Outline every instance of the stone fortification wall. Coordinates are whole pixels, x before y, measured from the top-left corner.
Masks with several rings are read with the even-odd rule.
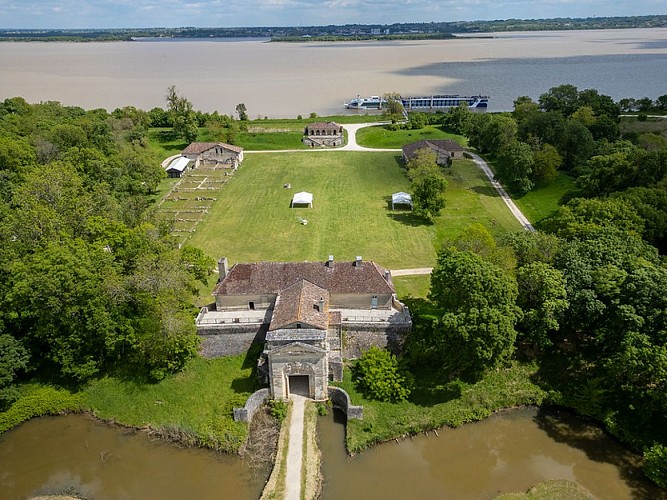
[[[200,345],[200,354],[206,358],[213,358],[243,354],[249,350],[253,343],[264,343],[267,327],[266,325],[248,324],[231,325],[226,325],[225,330],[213,327],[209,328],[198,328],[198,333],[202,341]]]
[[[410,328],[409,326],[402,327],[398,326],[387,328],[386,324],[369,323],[356,325],[353,328],[345,327],[343,333],[343,358],[348,359],[354,359],[359,358],[362,354],[373,346],[387,349],[394,354],[400,354],[403,348],[405,338]]]
[[[263,388],[253,393],[247,400],[243,408],[233,408],[234,420],[238,422],[250,422],[254,414],[270,397],[270,392],[268,388]]]
[[[330,386],[328,389],[328,395],[334,407],[343,411],[348,419],[354,419],[363,420],[363,406],[356,406],[352,405],[348,394],[342,388]]]

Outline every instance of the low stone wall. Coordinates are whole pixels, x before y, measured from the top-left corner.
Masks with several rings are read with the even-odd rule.
[[[359,358],[362,354],[373,346],[387,349],[394,354],[398,355],[402,351],[406,335],[410,328],[392,328],[387,331],[386,325],[370,324],[355,326],[355,329],[345,329],[343,332],[343,358],[348,359],[354,359]]]
[[[263,388],[253,393],[247,400],[243,408],[234,408],[233,411],[235,421],[240,422],[250,422],[256,411],[269,399],[270,393],[268,388]]]
[[[264,343],[267,327],[266,325],[248,324],[240,324],[232,326],[228,325],[223,329],[214,327],[206,328],[198,328],[198,333],[202,341],[200,345],[200,354],[206,358],[213,358],[243,354],[249,350],[253,343]]]
[[[363,406],[356,406],[352,405],[348,394],[342,388],[330,386],[328,389],[328,395],[334,407],[343,411],[346,415],[347,419],[354,419],[363,420]]]

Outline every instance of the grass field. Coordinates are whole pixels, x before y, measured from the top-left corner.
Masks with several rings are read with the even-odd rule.
[[[427,126],[421,129],[415,130],[403,130],[391,131],[385,126],[375,126],[361,129],[357,133],[356,138],[358,144],[366,147],[377,148],[400,148],[404,145],[413,142],[426,139],[451,139],[455,140],[460,144],[465,147],[467,143],[466,139],[462,136],[449,133],[442,131],[440,127],[434,126]]]
[[[433,225],[428,225],[408,211],[390,211],[390,194],[399,191],[409,191],[409,183],[395,153],[314,152],[310,153],[248,154],[243,164],[221,191],[209,213],[187,242],[201,248],[211,257],[227,256],[231,263],[262,260],[279,261],[322,260],[332,253],[338,260],[353,260],[358,254],[391,269],[430,266],[434,265],[437,249],[444,239],[454,237],[473,222],[480,222],[496,233],[520,229],[519,225],[481,173],[471,161],[457,161],[448,172],[447,207]],[[300,190],[314,193],[313,208],[289,208],[292,195]],[[296,217],[308,219],[308,225],[302,225]],[[291,189],[284,189],[286,183],[291,183]]]
[[[533,224],[537,223],[543,219],[552,215],[558,210],[561,198],[569,191],[575,188],[573,178],[563,172],[559,172],[558,176],[554,182],[542,188],[537,188],[518,199],[513,200],[522,212]]]

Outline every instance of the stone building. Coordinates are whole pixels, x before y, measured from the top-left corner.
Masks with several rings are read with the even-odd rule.
[[[264,350],[258,362],[260,380],[269,385],[271,398],[287,399],[292,392],[316,399],[327,399],[328,381],[342,379],[342,358],[355,358],[373,345],[399,350],[405,335],[412,327],[408,309],[396,298],[390,272],[373,262],[358,257],[355,261],[336,262],[331,255],[327,262],[274,262],[238,263],[228,270],[227,259],[219,260],[220,279],[214,290],[215,306],[203,309],[197,319],[197,327],[203,341],[202,353],[210,357],[246,352],[252,342],[264,342]]]
[[[187,158],[195,162],[193,168],[196,168],[202,165],[219,168],[231,168],[236,169],[244,159],[243,154],[243,148],[223,143],[203,142],[193,142],[186,147],[181,153],[182,157]]]
[[[448,139],[443,140],[423,140],[408,144],[402,147],[403,157],[403,161],[407,163],[414,158],[419,150],[426,149],[433,151],[436,155],[436,160],[439,165],[447,166],[451,164],[451,160],[463,158],[464,149],[455,141]]]
[[[329,147],[342,146],[344,139],[343,127],[335,122],[316,122],[306,126],[303,139],[304,144],[313,147]]]

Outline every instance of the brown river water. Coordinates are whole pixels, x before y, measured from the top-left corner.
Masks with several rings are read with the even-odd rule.
[[[463,38],[455,40],[329,43],[268,43],[264,40],[215,39],[209,40],[178,40],[150,39],[132,42],[78,43],[58,42],[0,43],[0,99],[21,95],[30,102],[55,100],[67,105],[112,109],[129,105],[148,110],[154,107],[166,107],[165,91],[170,84],[192,101],[195,109],[233,114],[237,103],[245,103],[250,117],[294,117],[315,112],[321,116],[346,113],[342,103],[359,95],[368,96],[397,91],[405,96],[442,93],[491,95],[490,111],[511,110],[515,98],[525,95],[537,98],[551,87],[570,82],[581,89],[594,88],[616,99],[647,96],[653,99],[667,92],[667,28],[647,29],[510,33],[489,34],[494,38]]]
[[[600,499],[667,499],[667,493],[656,488],[642,476],[640,457],[625,449],[599,429],[567,414],[546,413],[535,409],[521,409],[501,413],[483,421],[456,429],[440,429],[439,435],[421,436],[380,445],[350,459],[344,451],[344,426],[340,413],[319,419],[318,429],[323,458],[324,487],[322,499],[402,500],[407,499],[488,499],[500,493],[526,490],[536,483],[550,479],[566,479],[577,481]],[[19,499],[38,494],[61,492],[72,488],[93,499],[258,499],[267,476],[253,475],[243,461],[235,456],[220,456],[207,450],[185,449],[152,440],[143,433],[109,426],[82,415],[34,419],[0,437],[0,499]]]
[[[640,467],[641,459],[621,446],[599,429],[567,414],[548,413],[534,409],[521,409],[500,413],[480,422],[453,429],[440,429],[437,436],[431,431],[430,437],[420,436],[383,444],[351,458],[344,454],[344,426],[332,416],[319,419],[324,478],[323,499],[361,498],[365,500],[412,499],[489,499],[502,493],[525,491],[537,483],[553,479],[575,480],[599,499],[665,499],[667,495],[643,477]]]

